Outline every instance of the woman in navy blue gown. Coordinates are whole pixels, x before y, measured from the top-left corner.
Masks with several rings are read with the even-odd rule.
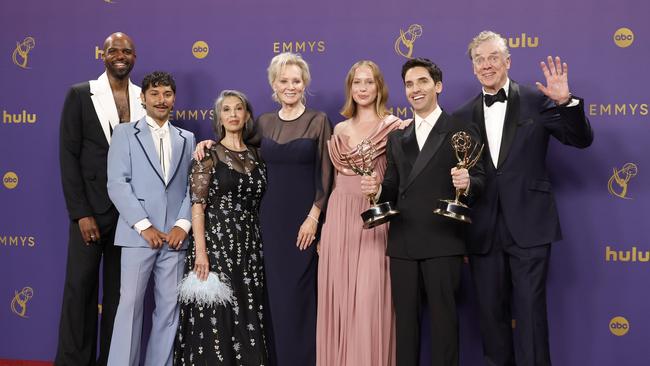
[[[273,91],[273,99],[281,105],[280,111],[263,114],[258,119],[258,128],[262,135],[261,154],[267,165],[268,178],[267,191],[261,207],[261,221],[268,300],[267,332],[273,364],[277,366],[315,366],[317,252],[315,246],[322,211],[327,200],[333,170],[328,156],[326,143],[331,135],[331,125],[325,113],[307,108],[305,104],[305,91],[310,81],[309,66],[298,54],[282,53],[273,58],[268,69],[268,78]]]

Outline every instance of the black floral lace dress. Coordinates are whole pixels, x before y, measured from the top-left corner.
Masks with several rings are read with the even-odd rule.
[[[261,200],[266,188],[266,169],[256,152],[251,149],[241,152],[229,150],[220,144],[216,144],[201,162],[194,162],[190,176],[191,203],[206,203],[205,216],[206,247],[211,271],[226,281],[232,287],[232,298],[230,303],[204,306],[191,302],[181,304],[179,326],[174,349],[174,365],[269,365],[263,323],[264,273],[261,236],[259,225],[259,209]],[[185,275],[193,270],[195,258],[193,239],[188,249],[185,264]]]

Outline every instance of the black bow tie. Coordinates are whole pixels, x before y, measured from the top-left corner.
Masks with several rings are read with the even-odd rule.
[[[485,103],[488,107],[492,106],[495,102],[504,102],[508,99],[503,88],[501,88],[498,92],[498,93],[493,95],[485,94],[484,95],[484,99]]]

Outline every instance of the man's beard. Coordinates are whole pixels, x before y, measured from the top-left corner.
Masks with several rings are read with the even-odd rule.
[[[128,78],[129,75],[134,66],[132,63],[127,64],[127,68],[117,68],[112,65],[113,64],[107,63],[106,67],[109,73],[114,77],[118,79],[123,79]]]

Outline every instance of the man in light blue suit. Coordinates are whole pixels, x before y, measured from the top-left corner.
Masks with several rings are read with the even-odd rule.
[[[139,364],[143,314],[143,303],[148,280],[153,272],[155,284],[154,293],[155,307],[152,320],[152,329],[145,357],[145,365],[172,365],[172,349],[178,321],[177,286],[182,276],[188,232],[191,227],[191,206],[188,185],[188,176],[195,139],[192,133],[174,126],[168,121],[175,99],[175,82],[169,73],[154,72],[144,77],[141,97],[147,113],[146,117],[136,122],[118,125],[114,131],[108,155],[108,194],[120,213],[114,244],[122,247],[120,300],[116,316],[108,361],[108,365],[121,366],[135,366]]]

